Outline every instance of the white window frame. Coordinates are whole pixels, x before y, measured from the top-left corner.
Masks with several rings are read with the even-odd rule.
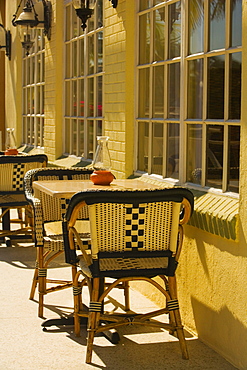
[[[152,55],[154,46],[153,35],[153,15],[157,9],[176,3],[179,0],[168,0],[156,5],[154,0],[149,1],[150,7],[144,10],[139,11],[140,7],[140,0],[139,0],[137,10],[137,41],[142,35],[139,34],[139,24],[140,16],[146,13],[150,14],[150,63],[142,64],[138,64],[139,56],[139,41],[137,44],[137,59],[136,77],[137,75],[136,106],[135,141],[135,158],[134,171],[137,176],[145,172],[138,170],[138,122],[148,122],[149,126],[148,153],[148,163],[147,174],[151,175],[153,174],[161,178],[165,178],[166,169],[166,143],[163,150],[163,171],[162,175],[158,175],[152,172],[151,163],[152,165],[152,127],[154,122],[160,122],[164,124],[163,140],[165,144],[167,137],[167,124],[170,122],[179,123],[180,127],[179,174],[178,179],[168,179],[173,183],[186,184],[186,158],[187,124],[202,124],[203,138],[202,163],[202,177],[200,185],[189,183],[192,187],[207,189],[205,176],[206,172],[205,166],[206,162],[206,132],[207,126],[212,124],[224,126],[224,149],[223,151],[224,161],[222,183],[222,188],[215,191],[227,192],[228,149],[225,143],[229,126],[240,126],[240,120],[232,120],[228,119],[229,86],[227,77],[229,73],[229,57],[231,53],[238,52],[242,52],[242,46],[230,47],[229,40],[230,35],[229,28],[229,12],[226,10],[226,45],[225,49],[204,52],[200,53],[204,61],[204,84],[207,84],[207,71],[206,60],[210,57],[220,55],[224,55],[226,59],[225,64],[224,99],[224,120],[210,120],[206,119],[206,97],[203,98],[203,117],[199,120],[190,120],[186,118],[187,110],[187,74],[188,62],[199,57],[197,54],[193,55],[188,55],[188,20],[186,17],[188,13],[188,0],[181,0],[181,53],[179,57],[169,60],[166,53],[163,61],[152,61]],[[173,63],[175,59],[180,61],[180,119],[177,120],[168,118],[166,110],[167,106],[165,96],[164,101],[164,118],[156,118],[152,116],[152,97],[153,99],[152,88],[153,68],[158,65],[164,65],[164,69],[171,63]],[[148,67],[150,71],[149,75],[150,83],[149,106],[149,117],[138,117],[138,106],[139,98],[138,94],[139,78],[139,71],[143,68]],[[208,42],[208,25],[204,21],[204,51]],[[207,12],[209,0],[204,0],[204,6],[205,12]],[[230,0],[226,0],[226,9],[230,10]],[[168,23],[168,13],[166,10],[165,15],[165,22]],[[203,95],[207,94],[207,89],[203,88]],[[166,78],[167,74],[165,73],[164,86],[167,84]],[[166,41],[169,36],[166,34]]]

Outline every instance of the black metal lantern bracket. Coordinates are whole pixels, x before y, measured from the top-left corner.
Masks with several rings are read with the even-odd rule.
[[[6,30],[4,26],[0,23],[0,27],[3,28],[3,29],[5,33],[5,45],[0,45],[0,49],[5,48],[5,53],[9,60],[11,60],[11,34],[9,30]]]
[[[44,35],[47,36],[48,40],[50,40],[51,36],[51,24],[52,8],[51,1],[42,0],[43,5],[44,9],[44,20],[39,20],[37,12],[36,12],[33,0],[26,0],[26,3],[24,8],[22,9],[25,11],[32,11],[34,16],[34,19],[25,21],[26,20],[21,20],[17,19],[17,15],[21,4],[24,0],[20,0],[20,2],[14,15],[13,16],[12,23],[15,27],[19,25],[23,25],[23,26],[27,25],[31,27],[31,28],[36,27],[40,24],[44,24]]]

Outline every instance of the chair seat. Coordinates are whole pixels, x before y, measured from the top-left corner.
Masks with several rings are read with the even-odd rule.
[[[50,251],[55,251],[53,252],[59,251],[63,251],[64,249],[63,234],[56,234],[58,235],[53,235],[45,236],[44,239],[44,249]],[[90,233],[79,233],[80,237],[84,240],[84,246],[87,244],[89,246],[91,242],[90,237]]]
[[[0,207],[13,207],[17,205],[18,202],[18,206],[25,206],[29,204],[25,196],[23,191],[23,193],[9,192],[1,192],[0,197]]]

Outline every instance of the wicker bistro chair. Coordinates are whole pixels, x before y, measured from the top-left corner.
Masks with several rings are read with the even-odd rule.
[[[80,335],[80,317],[88,317],[88,330],[86,362],[91,364],[94,334],[131,323],[159,327],[166,329],[171,333],[176,333],[179,340],[183,358],[188,359],[188,354],[182,326],[176,289],[176,280],[175,273],[182,245],[183,233],[182,225],[188,221],[192,213],[193,207],[193,195],[189,190],[181,188],[172,189],[121,191],[92,190],[75,194],[71,199],[63,223],[63,227],[66,261],[71,264],[80,264],[81,269],[74,278],[74,318],[76,335]],[[166,306],[156,311],[145,314],[134,314],[130,313],[118,314],[110,314],[104,311],[103,303],[105,298],[115,286],[121,283],[136,280],[143,280],[151,284],[163,294],[166,299]],[[83,207],[88,207],[92,243],[90,253],[84,248],[76,227],[76,221],[79,213]],[[84,285],[84,281],[87,281],[90,297],[90,303],[88,313],[82,304],[80,287]],[[151,319],[165,313],[169,315],[169,323],[163,323]],[[108,277],[114,279],[107,288],[101,289],[103,279]],[[159,275],[164,283],[164,287],[152,278]],[[81,250],[80,256],[75,247],[79,243]],[[81,282],[81,274],[84,278]]]
[[[29,204],[25,198],[24,187],[24,176],[26,172],[32,169],[46,166],[48,159],[46,155],[42,154],[35,155],[22,155],[14,156],[0,155],[0,208],[3,210],[0,216],[0,220],[2,223],[2,229],[0,232],[0,237],[2,241],[6,243],[7,247],[11,245],[11,240],[16,239],[23,239],[28,237],[26,236],[34,233],[30,223],[31,219],[26,217],[28,213],[29,218],[32,215],[28,211]],[[10,209],[16,209],[18,214],[18,218],[14,219],[10,217]],[[11,230],[11,224],[17,223],[21,226],[20,228]],[[23,213],[23,208],[27,212]]]
[[[43,168],[45,169],[32,170],[27,173],[25,177],[25,190],[26,198],[32,206],[34,214],[35,244],[37,248],[36,268],[35,268],[30,295],[30,299],[34,299],[35,290],[38,284],[39,304],[38,313],[39,317],[43,317],[44,301],[44,295],[56,291],[67,288],[72,286],[72,278],[70,281],[47,278],[47,270],[50,264],[53,260],[64,252],[64,247],[62,231],[62,219],[66,211],[67,204],[70,199],[63,199],[54,198],[42,192],[34,195],[32,184],[35,180],[41,181],[44,180],[82,180],[89,179],[92,170],[81,168]],[[90,245],[90,233],[81,231],[80,237],[85,239],[84,244]],[[80,214],[81,220],[89,218],[85,209],[85,212]],[[77,272],[73,266],[72,271],[72,276]]]

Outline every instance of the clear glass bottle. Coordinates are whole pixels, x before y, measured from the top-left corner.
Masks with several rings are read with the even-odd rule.
[[[14,134],[14,128],[7,128],[6,131],[5,149],[5,154],[14,155],[18,154],[18,151],[16,147],[16,142]]]
[[[110,171],[111,167],[111,162],[110,155],[108,147],[108,143],[109,137],[107,136],[98,136],[97,139],[98,144],[97,147],[96,151],[95,156],[92,163],[94,170],[99,171]]]

